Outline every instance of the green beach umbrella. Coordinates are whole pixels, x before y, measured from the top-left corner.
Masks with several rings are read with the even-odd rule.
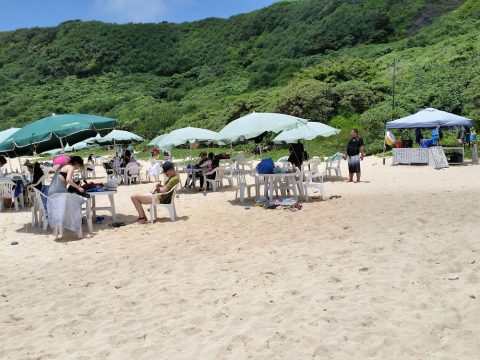
[[[72,145],[65,146],[65,148],[64,149],[60,148],[46,151],[41,153],[43,155],[55,155],[59,154],[63,152],[69,152],[81,150],[93,147],[98,145],[94,144],[87,143],[87,139],[86,141],[82,141]]]
[[[95,143],[101,145],[113,145],[118,144],[123,145],[127,145],[131,143],[139,143],[145,140],[141,137],[131,132],[120,130],[114,130],[106,135],[100,138],[95,138],[89,141],[91,143]]]
[[[71,145],[69,145],[65,147],[65,151],[68,152],[86,149],[86,148],[90,148],[96,146],[96,144],[92,144],[87,142],[88,141],[82,141]]]
[[[2,143],[2,142],[10,137],[19,130],[21,129],[19,128],[11,128],[0,132],[0,143]]]
[[[305,125],[289,130],[283,131],[273,139],[274,142],[278,142],[295,143],[299,140],[311,140],[319,136],[328,137],[339,133],[340,130],[329,126],[319,122],[308,121]]]
[[[173,147],[184,144],[189,143],[211,141],[218,141],[218,133],[208,130],[199,128],[191,127],[187,127],[185,128],[178,129],[166,134],[162,135],[156,138],[149,143],[149,146],[156,146],[161,149],[169,151]]]
[[[227,143],[231,143],[242,139],[248,139],[256,137],[266,132],[278,132],[295,128],[303,125],[307,123],[307,120],[289,115],[274,113],[252,113],[231,122],[220,131],[218,135],[219,140]]]
[[[58,149],[54,149],[42,152],[41,155],[47,155],[54,156],[66,151],[67,150],[60,148],[56,148]]]
[[[168,134],[163,134],[161,135],[156,137],[149,142],[146,146],[149,147],[159,147],[160,142],[162,138],[166,136]],[[165,150],[169,150],[167,149],[162,149]]]
[[[36,121],[22,128],[0,144],[0,153],[6,154],[10,156],[15,156],[28,155],[35,152],[40,153],[53,149],[65,147],[67,143],[74,144],[94,136],[98,133],[102,134],[106,134],[112,130],[116,125],[116,120],[110,118],[93,115],[83,114],[73,114],[57,115],[53,115]]]

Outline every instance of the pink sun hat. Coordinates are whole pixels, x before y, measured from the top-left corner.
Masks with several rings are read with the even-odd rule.
[[[62,166],[68,164],[70,161],[70,157],[64,154],[60,154],[54,158],[53,163],[55,165],[60,165]]]

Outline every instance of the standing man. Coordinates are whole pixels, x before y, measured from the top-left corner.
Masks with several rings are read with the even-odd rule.
[[[356,174],[356,182],[360,182],[361,174],[360,162],[364,157],[364,142],[362,138],[358,136],[358,130],[354,128],[350,133],[350,139],[347,146],[348,165],[349,173],[349,182],[353,182],[353,175]]]

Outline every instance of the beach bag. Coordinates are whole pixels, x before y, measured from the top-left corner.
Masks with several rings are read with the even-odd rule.
[[[260,174],[272,174],[274,170],[275,166],[273,161],[272,158],[265,158],[264,160],[263,158],[257,166],[257,172]]]
[[[104,185],[105,189],[108,190],[116,190],[118,185],[122,182],[122,180],[121,178],[116,176],[112,176]]]

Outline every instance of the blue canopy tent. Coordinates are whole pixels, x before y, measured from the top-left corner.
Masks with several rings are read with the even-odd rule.
[[[426,108],[416,113],[403,118],[391,121],[386,124],[387,129],[398,129],[421,128],[436,128],[437,126],[444,127],[450,127],[459,126],[472,127],[472,120],[453,114],[432,108]]]

